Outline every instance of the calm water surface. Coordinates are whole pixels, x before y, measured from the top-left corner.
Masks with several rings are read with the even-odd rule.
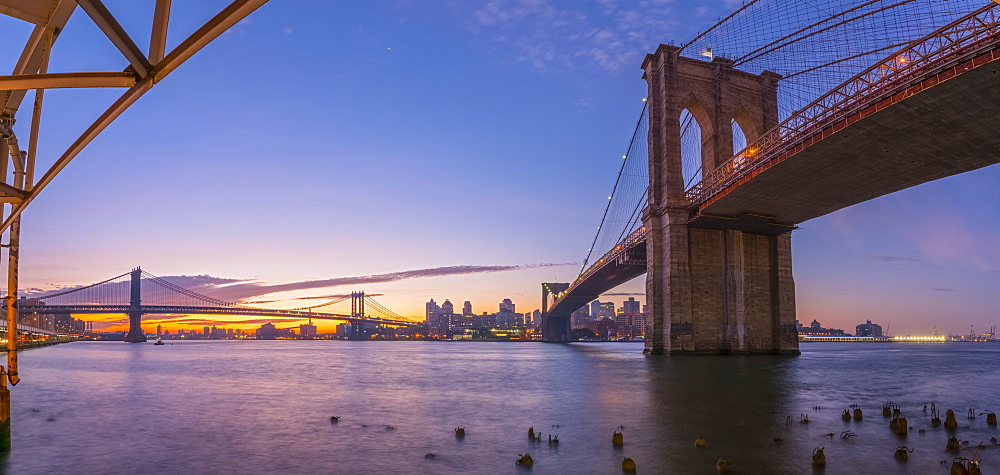
[[[622,457],[633,457],[641,473],[713,473],[720,456],[735,461],[734,473],[814,473],[809,457],[814,447],[825,447],[828,464],[820,473],[948,473],[954,456],[982,459],[983,473],[1000,473],[1000,446],[989,441],[1000,432],[977,413],[1000,408],[1000,344],[804,343],[800,357],[644,357],[641,344],[588,344],[298,341],[205,341],[155,345],[112,342],[78,342],[22,352],[20,385],[12,389],[13,449],[3,462],[7,473],[528,473],[514,464],[519,454],[532,453],[535,473],[619,473]],[[972,442],[958,453],[945,451],[949,431],[932,427],[923,407],[933,401],[941,411],[954,408],[960,425],[954,435]],[[913,429],[906,438],[894,436],[880,410],[886,399],[899,403]],[[842,422],[841,410],[858,403],[865,413],[863,421]],[[916,448],[906,463],[896,461],[892,454],[899,444]],[[625,447],[612,448],[611,432],[624,425]],[[543,433],[541,444],[528,441],[527,428]],[[709,446],[697,450],[694,439],[704,434]],[[456,440],[452,429],[465,426],[467,437]],[[559,445],[548,445],[548,434],[558,435]],[[977,419],[965,418],[969,408],[976,409]],[[847,429],[858,435],[845,439],[839,435]],[[331,415],[341,416],[340,423],[330,424]],[[809,424],[798,422],[807,413]]]

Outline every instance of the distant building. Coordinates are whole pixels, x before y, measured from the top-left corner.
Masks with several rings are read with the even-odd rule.
[[[601,316],[601,303],[599,300],[595,300],[590,303],[590,312],[591,320],[598,320]]]
[[[635,300],[632,296],[627,301],[623,302],[623,313],[630,315],[634,315],[639,313],[640,302]]]
[[[508,329],[512,329],[516,327],[520,327],[524,325],[524,316],[515,312],[515,304],[509,299],[503,299],[499,306],[499,311],[496,315],[497,325],[498,328]]]
[[[465,301],[463,305],[463,313],[462,315],[467,317],[470,316],[474,316],[473,312],[472,305],[470,301]]]
[[[257,339],[269,340],[273,340],[277,338],[277,329],[272,323],[266,323],[257,329],[256,334]],[[205,327],[205,333],[207,334],[208,327]]]
[[[436,302],[432,299],[425,304],[425,322],[431,323],[429,322],[440,313],[440,308]]]
[[[432,298],[426,305],[426,312],[425,321],[430,335],[441,338],[445,338],[450,336],[452,332],[453,326],[468,323],[460,316],[454,314],[454,306],[447,298],[439,307]],[[466,301],[470,310],[472,305]]]
[[[613,302],[604,302],[600,304],[600,311],[598,316],[602,318],[614,319],[617,313]]]
[[[597,337],[602,339],[614,337],[616,331],[614,319],[602,319],[595,321],[591,321],[586,324],[584,328],[590,329]]]
[[[299,334],[301,338],[315,338],[317,335],[317,326],[310,324],[303,324],[299,326]]]
[[[61,333],[85,333],[85,322],[75,319],[69,314],[55,314],[52,323],[52,330]],[[48,323],[46,320],[40,328],[48,329]]]
[[[591,321],[593,321],[605,318],[613,320],[618,313],[613,302],[600,302],[599,300],[591,301],[590,308],[590,315]]]
[[[856,330],[855,336],[862,336],[883,337],[883,331],[881,326],[873,323],[869,320],[867,320],[866,323],[857,325]]]
[[[571,324],[572,328],[582,328],[591,320],[590,315],[589,306],[584,306],[571,313]]]
[[[841,329],[825,328],[816,320],[813,320],[808,328],[796,322],[799,335],[806,336],[844,336],[845,332]]]
[[[488,329],[496,327],[497,323],[497,318],[496,314],[488,314],[484,312],[482,315],[474,316],[472,318],[472,322],[471,327],[474,329]]]

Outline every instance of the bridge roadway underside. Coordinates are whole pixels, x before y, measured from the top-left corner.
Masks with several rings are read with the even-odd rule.
[[[556,302],[543,317],[543,335],[546,341],[568,341],[571,327],[571,313],[596,299],[602,294],[643,274],[648,270],[645,261],[645,240],[636,243],[627,252],[631,259],[612,261],[598,269]]]
[[[793,225],[887,194],[930,181],[1000,163],[1000,77],[1000,61],[994,61],[963,73],[852,123],[776,163],[747,181],[714,198],[701,207],[699,215],[690,222],[690,226],[721,229],[736,218],[749,214],[767,216],[779,223]]]

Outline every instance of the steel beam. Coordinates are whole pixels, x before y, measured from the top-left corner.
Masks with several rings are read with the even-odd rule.
[[[27,194],[26,192],[8,184],[0,182],[0,191],[4,196],[0,197],[0,202],[5,198],[11,198],[15,201],[20,201],[24,199]],[[10,201],[3,201],[6,202],[12,202]]]
[[[126,58],[131,64],[140,77],[146,77],[152,68],[150,62],[110,12],[100,0],[78,0],[76,1]]]
[[[36,0],[0,0],[0,14],[4,14],[25,21],[38,25],[43,24],[47,21],[49,12],[50,2],[44,2]]]
[[[39,24],[32,32],[12,73],[13,75],[34,74],[38,72],[40,66],[43,62],[43,53],[49,49],[57,36],[59,31],[63,28],[77,6],[76,2],[72,0],[59,0],[44,26]],[[0,93],[0,111],[16,110],[25,96],[26,90],[18,90],[7,93]],[[45,40],[46,35],[52,35],[50,40]]]
[[[126,72],[80,72],[78,73],[60,73],[28,74],[12,76],[0,76],[0,90],[16,90],[39,89],[68,88],[111,87],[131,87],[135,85],[136,79],[134,75]]]
[[[149,61],[155,66],[163,58],[165,51],[165,47],[171,0],[157,0],[155,6],[148,57]]]

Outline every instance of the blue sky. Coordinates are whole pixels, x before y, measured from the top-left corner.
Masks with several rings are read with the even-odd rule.
[[[25,214],[22,244],[22,286],[43,289],[100,281],[138,265],[160,276],[204,275],[296,289],[264,296],[219,293],[223,297],[294,298],[362,290],[384,294],[378,300],[403,315],[421,316],[426,300],[472,301],[476,311],[495,311],[500,299],[512,298],[521,312],[539,307],[542,281],[571,281],[580,269],[647,91],[638,66],[659,43],[685,41],[734,6],[729,2],[637,1],[558,2],[545,0],[344,2],[275,0],[260,8],[157,85],[94,142],[42,193]],[[799,319],[852,330],[867,318],[892,327],[892,333],[967,332],[971,324],[981,333],[1000,319],[1000,167],[992,167],[912,188],[802,224],[792,239]],[[47,93],[39,161],[48,164],[121,92],[117,90],[60,90]],[[81,11],[77,11],[53,50],[52,71],[121,70],[127,63]],[[174,2],[169,47],[227,3],[222,1]],[[142,47],[149,41],[143,25],[151,15],[153,1],[106,0],[108,6]],[[4,17],[0,39],[22,41],[29,27]],[[353,283],[325,288],[295,283],[331,280]],[[614,292],[642,292],[642,277]],[[412,271],[397,279],[350,279]],[[459,268],[453,275],[419,271],[441,267]],[[16,58],[7,50],[0,65],[8,70]]]

